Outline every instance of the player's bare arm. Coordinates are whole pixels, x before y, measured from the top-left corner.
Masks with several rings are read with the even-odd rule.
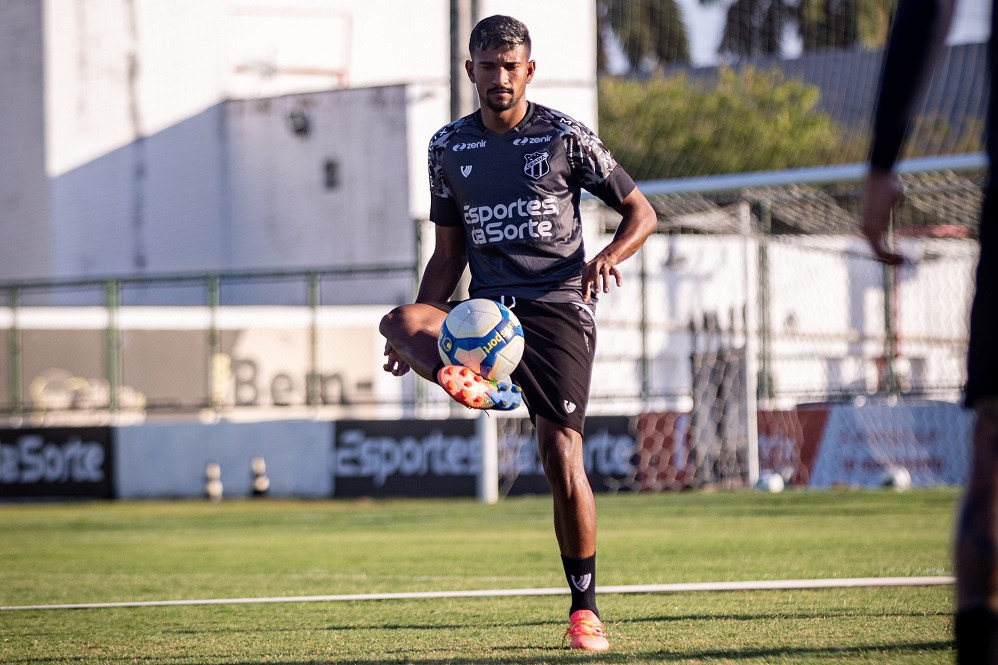
[[[916,104],[923,92],[933,65],[937,58],[952,20],[956,0],[909,0],[899,5],[885,56],[874,120],[869,172],[865,181],[862,200],[860,226],[878,260],[894,266],[903,262],[904,257],[888,248],[886,243],[891,211],[900,199],[901,189],[894,167],[906,138]]]
[[[467,257],[463,232],[462,228],[437,226],[435,234],[435,247],[424,272],[416,300],[416,304],[445,301],[452,296],[467,265]],[[412,358],[410,354],[416,353],[415,348],[406,349],[394,347],[392,343],[393,336],[391,331],[384,327],[388,324],[383,321],[381,333],[386,337],[384,370],[396,376],[402,376],[411,369]],[[426,304],[425,319],[422,323],[415,321],[410,322],[410,326],[415,325],[428,329],[434,329],[429,336],[435,339],[436,329],[444,315],[432,306]],[[401,339],[412,340],[414,330],[409,330]]]
[[[903,256],[890,250],[887,244],[887,233],[893,208],[900,200],[902,191],[900,182],[894,172],[871,168],[864,186],[861,214],[861,230],[868,240],[871,248],[878,260],[891,265],[897,265],[903,262]]]
[[[623,217],[611,242],[583,267],[582,278],[583,301],[588,301],[591,293],[596,292],[609,293],[611,280],[620,288],[622,281],[617,265],[629,258],[636,252],[655,229],[657,224],[657,216],[649,201],[636,187],[624,199],[615,209]]]
[[[457,227],[446,227],[437,225],[435,232],[435,247],[423,273],[416,301],[418,303],[447,301],[453,294],[466,267],[468,262],[463,228]]]

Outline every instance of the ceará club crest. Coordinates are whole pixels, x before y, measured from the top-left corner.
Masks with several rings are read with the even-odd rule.
[[[533,179],[536,180],[546,175],[550,171],[549,154],[543,151],[539,152],[529,153],[524,155],[525,160],[524,173]]]

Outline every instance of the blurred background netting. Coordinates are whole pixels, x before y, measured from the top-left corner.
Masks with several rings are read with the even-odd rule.
[[[719,43],[712,50],[698,56],[690,53],[690,39],[704,30],[676,0],[606,0],[598,3],[600,47],[599,112],[601,137],[639,181],[862,162],[866,155],[882,55],[894,3],[882,0],[834,1],[737,0],[728,5]],[[905,157],[968,153],[980,151],[987,86],[984,42],[948,45],[917,112]],[[700,0],[696,7],[724,7],[718,0]]]

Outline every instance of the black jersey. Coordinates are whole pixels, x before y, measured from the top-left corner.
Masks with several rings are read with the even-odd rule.
[[[991,81],[987,111],[986,128],[986,149],[989,161],[989,186],[994,190],[998,184],[998,138],[998,120],[996,116],[998,112],[998,46],[996,32],[998,28],[998,4],[993,0],[991,10],[991,30],[987,50],[988,64]]]
[[[586,257],[578,202],[583,188],[614,207],[635,188],[632,180],[588,127],[557,111],[531,102],[525,117],[514,129],[500,135],[485,128],[479,111],[442,127],[430,140],[428,161],[431,193],[431,220],[441,226],[463,226],[471,275],[470,296],[497,298],[504,295],[551,302],[576,302],[581,295],[581,272]]]

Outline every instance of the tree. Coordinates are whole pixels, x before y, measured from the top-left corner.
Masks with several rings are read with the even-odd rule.
[[[779,70],[762,71],[747,66],[737,71],[721,67],[715,81],[708,86],[691,82],[685,75],[655,76],[640,81],[621,77],[603,77],[599,89],[600,136],[636,181],[782,169],[860,161],[867,142],[845,134],[826,113],[819,111],[820,90],[797,80],[787,80]]]
[[[801,40],[803,49],[807,52],[827,48],[845,48],[859,46],[870,48],[881,46],[885,42],[894,0],[735,0],[728,8],[719,54],[736,57],[757,57],[763,55],[781,55],[786,31],[794,31]],[[727,0],[699,0],[704,5],[718,5]]]
[[[681,10],[675,0],[643,0],[636,2],[629,0],[601,0],[598,5],[598,34],[601,72],[606,72],[608,40],[616,39],[631,69],[640,70],[662,63],[689,64],[689,42]]]
[[[728,8],[721,42],[718,50],[721,55],[756,57],[764,55],[781,55],[782,37],[788,24],[794,21],[794,8],[785,0],[735,0]],[[716,5],[724,0],[700,0],[704,5]]]
[[[880,47],[885,43],[891,18],[895,4],[894,0],[801,0],[797,18],[798,32],[805,51],[812,51],[827,48],[837,48],[859,46],[870,48]]]

